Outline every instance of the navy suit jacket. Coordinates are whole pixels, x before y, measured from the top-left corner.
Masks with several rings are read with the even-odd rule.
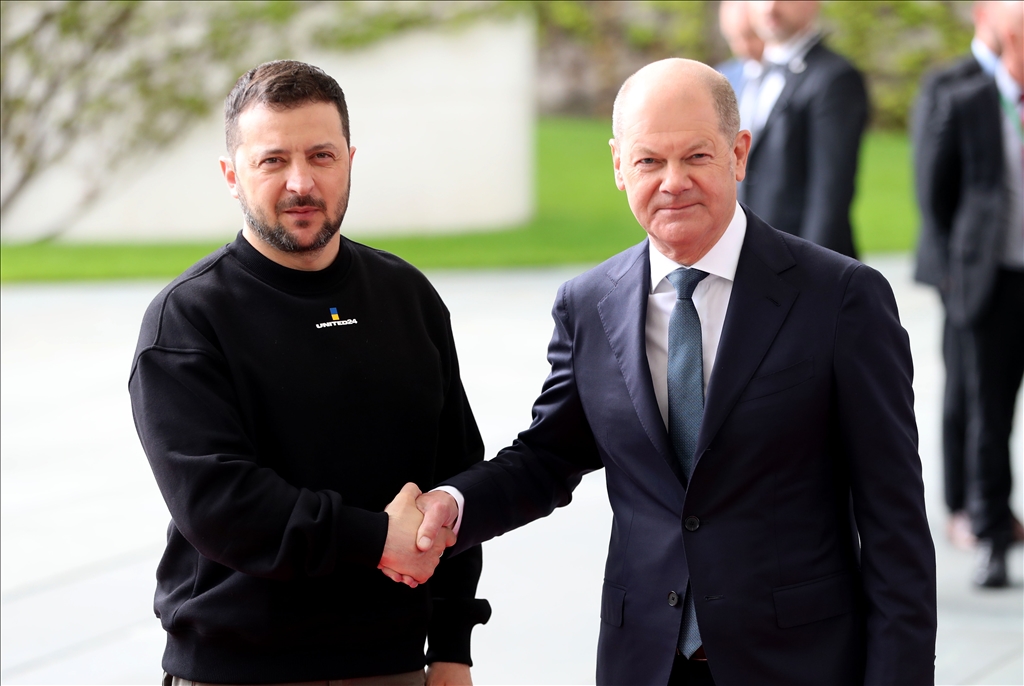
[[[645,328],[650,271],[647,240],[561,286],[554,308],[555,331],[547,354],[552,370],[534,407],[534,424],[498,456],[448,480],[466,496],[457,551],[532,521],[565,504],[584,473],[604,467],[613,519],[602,600],[597,670],[598,684],[667,684],[681,624],[682,603],[669,601],[691,581],[701,636],[717,684],[932,684],[936,620],[934,551],[926,520],[911,387],[912,367],[908,338],[900,324],[892,291],[882,276],[862,264],[771,228],[747,210],[748,223],[716,363],[709,382],[694,471],[688,485],[682,475],[656,402],[646,355]]]
[[[772,226],[849,256],[856,257],[850,218],[850,208],[854,194],[860,142],[868,117],[868,99],[863,79],[850,63],[819,42],[806,53],[801,66],[791,66],[786,76],[786,83],[762,129],[754,134],[746,169],[746,177],[739,187],[739,199]]]
[[[915,104],[911,121],[911,137],[914,156],[915,190],[921,217],[916,257],[915,280],[937,287],[941,286],[945,275],[946,231],[941,230],[952,213],[947,207],[955,204],[955,200],[944,195],[950,188],[936,188],[935,184],[944,175],[935,173],[936,155],[939,151],[935,141],[937,108],[940,92],[983,74],[981,66],[973,56],[968,56],[947,67],[929,74],[922,83]]]
[[[971,325],[984,315],[994,293],[1010,211],[1011,200],[1006,182],[1006,168],[999,91],[994,79],[978,69],[969,70],[971,60],[964,65],[960,78],[950,78],[932,91],[928,116],[919,115],[920,130],[915,137],[916,190],[922,218],[922,240],[917,277],[938,287],[951,322],[960,327]]]

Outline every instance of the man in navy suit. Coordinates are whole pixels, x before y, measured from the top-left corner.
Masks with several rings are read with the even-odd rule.
[[[528,523],[566,504],[583,474],[604,467],[613,520],[602,598],[597,671],[598,684],[932,684],[936,621],[934,551],[926,520],[912,391],[912,360],[891,289],[881,274],[855,261],[769,226],[736,201],[736,184],[744,175],[751,133],[740,130],[735,96],[725,77],[699,62],[672,58],[646,66],[625,82],[615,103],[611,144],[615,179],[649,238],[560,287],[553,311],[555,330],[548,350],[551,372],[534,407],[534,423],[491,461],[478,464],[418,499],[424,515],[418,544],[427,545],[442,525],[458,529],[455,552]],[[402,569],[385,571],[400,581]]]

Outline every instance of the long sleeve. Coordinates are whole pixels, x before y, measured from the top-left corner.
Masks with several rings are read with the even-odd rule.
[[[840,436],[850,474],[854,513],[861,541],[861,564],[866,614],[866,684],[929,684],[933,682],[936,611],[935,556],[925,512],[912,386],[913,369],[908,336],[900,325],[895,300],[887,283],[877,272],[861,266],[854,272],[847,287],[837,326],[834,367]]]
[[[243,417],[224,361],[218,352],[197,342],[196,347],[175,349],[154,345],[140,352],[129,385],[136,427],[159,486],[178,530],[203,556],[245,574],[279,580],[329,574],[344,561],[375,568],[382,552],[388,524],[387,514],[347,506],[338,492],[297,487],[272,469],[262,465]]]
[[[573,490],[586,473],[601,468],[602,463],[576,387],[573,362],[573,332],[569,287],[567,283],[560,289],[552,314],[556,326],[547,352],[551,370],[533,407],[533,420],[530,428],[521,433],[513,445],[501,451],[496,457],[446,481],[460,490],[466,498],[466,506],[457,549],[489,539],[550,514],[554,509],[569,504]]]
[[[487,623],[491,613],[490,604],[485,600],[476,598],[476,590],[482,567],[482,550],[479,544],[457,555],[447,554],[443,556],[429,583],[433,605],[428,634],[427,662],[457,662],[472,665],[470,646],[471,629],[477,624]],[[468,402],[461,379],[454,341],[449,324],[449,349],[448,362],[449,386],[440,420],[437,479],[442,480],[469,468],[483,459],[483,444]]]

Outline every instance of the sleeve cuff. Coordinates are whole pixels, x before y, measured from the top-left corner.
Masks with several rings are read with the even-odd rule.
[[[428,635],[429,647],[426,654],[426,660],[428,664],[435,662],[451,662],[472,665],[470,650],[470,640],[473,627],[477,624],[485,624],[491,616],[491,609],[488,601],[481,599],[435,598],[433,602],[433,614]]]
[[[375,568],[379,563],[384,549],[389,523],[389,515],[384,512],[377,513],[353,507],[344,507],[341,520],[341,543],[338,560]]]
[[[434,491],[442,491],[451,495],[456,501],[458,508],[458,515],[455,523],[453,527],[453,532],[457,535],[461,526],[463,514],[465,499],[463,495],[455,486],[441,485],[431,490]]]

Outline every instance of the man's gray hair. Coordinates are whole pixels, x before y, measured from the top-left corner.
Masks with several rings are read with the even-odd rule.
[[[734,140],[740,129],[740,117],[737,99],[732,87],[727,78],[722,74],[708,70],[699,74],[699,78],[712,97],[718,119],[719,130],[730,142]],[[623,136],[623,118],[622,109],[629,93],[632,89],[635,73],[623,83],[614,101],[612,117],[613,137],[618,140]]]

